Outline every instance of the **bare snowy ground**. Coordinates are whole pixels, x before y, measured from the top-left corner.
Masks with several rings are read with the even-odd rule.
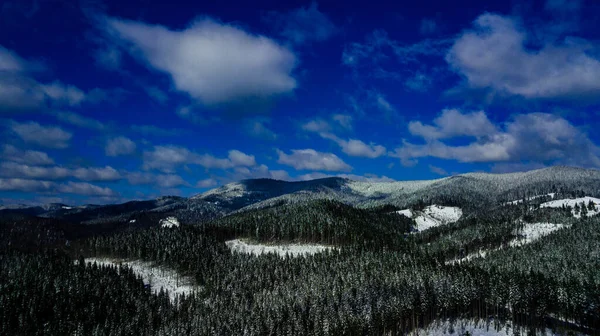
[[[269,245],[248,243],[244,240],[236,239],[235,240],[225,241],[226,244],[232,252],[236,252],[250,254],[257,256],[264,254],[271,253],[284,257],[288,254],[293,257],[303,255],[311,255],[325,251],[333,248],[334,247],[314,244],[293,244],[273,245]]]
[[[431,323],[428,327],[418,329],[410,333],[411,336],[422,335],[436,336],[449,335],[457,336],[461,335],[484,336],[503,336],[526,335],[528,331],[524,329],[516,330],[509,324],[497,325],[493,322],[467,320],[463,319],[451,323],[448,321],[439,321]],[[552,332],[549,328],[544,331],[538,331],[537,335],[545,335],[547,336],[562,335],[562,334]]]
[[[426,207],[422,212],[417,212],[407,209],[397,211],[397,213],[402,214],[410,218],[415,219],[416,225],[416,230],[421,231],[434,227],[456,222],[462,215],[462,210],[457,207],[453,207],[434,205]]]
[[[171,228],[180,226],[180,224],[177,218],[172,216],[171,216],[164,219],[161,219],[159,223],[161,226],[162,227]]]
[[[588,210],[587,215],[588,217],[600,213],[600,198],[589,197],[585,197],[572,199],[565,199],[555,200],[543,203],[539,206],[542,208],[546,207],[555,208],[560,208],[564,205],[565,206],[569,206],[574,208],[577,203],[579,205],[583,202],[587,206],[591,200],[596,205],[595,210]],[[579,218],[581,217],[581,213],[575,213],[574,209],[572,211],[574,217]]]
[[[116,266],[120,264],[131,268],[134,273],[142,277],[144,284],[150,284],[153,294],[158,294],[161,289],[167,292],[171,301],[175,302],[176,298],[182,294],[189,295],[195,291],[196,287],[192,285],[192,280],[188,277],[181,277],[173,270],[163,267],[157,267],[151,262],[147,262],[138,260],[132,261],[124,261],[116,259],[100,258],[86,258],[85,263],[92,263],[96,262],[99,265],[109,265]]]
[[[508,243],[510,247],[514,247],[521,246],[532,243],[540,238],[558,230],[569,227],[569,225],[548,223],[524,223],[523,228],[514,233],[519,236]],[[450,260],[445,263],[447,264],[451,264],[469,261],[475,258],[485,258],[488,253],[502,249],[500,248],[494,248],[496,249],[481,250],[471,253],[464,257]]]
[[[563,224],[541,223],[525,223],[522,229],[514,233],[518,234],[518,237],[509,243],[510,246],[520,246],[528,244],[540,239],[540,238],[560,229],[570,226]]]

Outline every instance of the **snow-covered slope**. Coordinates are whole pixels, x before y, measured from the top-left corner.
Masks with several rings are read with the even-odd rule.
[[[524,223],[522,229],[515,231],[517,238],[509,243],[510,246],[520,246],[531,243],[555,231],[565,228],[570,226],[564,224],[542,223]]]
[[[430,228],[456,222],[462,215],[462,211],[459,207],[454,207],[435,205],[427,206],[423,211],[415,211],[407,209],[397,211],[398,214],[401,214],[414,219],[416,223],[416,228],[419,232]]]
[[[575,205],[581,206],[583,204],[586,208],[586,216],[592,216],[598,214],[600,211],[600,199],[592,197],[580,197],[582,198],[569,199],[565,199],[555,200],[543,203],[539,206],[542,208],[548,207],[549,208],[561,208],[564,206],[572,208],[572,213],[576,218],[580,218],[582,214],[582,211],[576,212]],[[586,207],[588,207],[591,201],[593,203],[591,209]]]
[[[174,302],[178,296],[183,294],[188,295],[198,289],[194,285],[193,287],[191,278],[179,276],[176,271],[163,267],[154,266],[153,263],[138,260],[132,261],[126,261],[114,259],[100,258],[86,258],[85,263],[95,263],[99,265],[105,265],[116,266],[121,265],[130,267],[134,273],[142,277],[144,284],[150,285],[151,289],[154,294],[158,294],[160,290],[167,291],[171,301]]]
[[[433,322],[425,328],[420,328],[408,334],[411,336],[423,335],[434,336],[443,336],[447,335],[458,336],[466,335],[475,336],[503,336],[526,335],[528,331],[526,328],[514,328],[513,323],[501,323],[499,322],[479,320],[477,321],[464,319],[460,319],[451,322],[447,320],[445,321],[435,321]],[[536,335],[543,336],[548,336],[561,335],[563,334],[554,333],[549,328],[543,331],[539,331]],[[573,334],[577,335],[581,334]]]
[[[243,240],[235,239],[226,242],[226,245],[230,248],[232,252],[236,252],[256,255],[256,256],[269,253],[273,253],[283,257],[288,254],[291,256],[310,255],[322,252],[333,248],[334,247],[314,244],[294,244],[274,245],[254,244],[248,243]]]
[[[161,219],[159,223],[161,226],[162,227],[171,228],[180,226],[180,224],[177,218],[172,216],[171,216],[164,219]]]

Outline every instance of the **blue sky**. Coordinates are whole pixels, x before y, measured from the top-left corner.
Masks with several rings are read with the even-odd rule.
[[[0,4],[0,203],[106,203],[168,195],[188,196],[235,180],[264,177],[291,180],[336,176],[375,181],[428,179],[472,171],[509,172],[560,164],[594,168],[600,167],[597,115],[600,101],[600,5],[592,1],[482,1],[359,2],[243,1],[195,2],[111,1],[89,0],[76,1],[6,0]]]

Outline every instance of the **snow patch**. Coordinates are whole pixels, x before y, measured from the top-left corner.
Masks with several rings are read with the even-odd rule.
[[[159,223],[161,226],[162,227],[171,228],[180,226],[180,224],[177,218],[170,216],[172,217],[168,217],[165,219],[161,219]]]
[[[510,336],[520,334],[526,334],[526,328],[515,328],[509,323],[500,323],[492,320],[488,321],[481,320],[477,321],[464,319],[459,319],[452,323],[448,320],[444,321],[437,321],[433,322],[425,328],[420,328],[409,333],[410,336],[423,335],[435,336],[450,335],[456,336],[461,335],[486,336]],[[548,336],[561,334],[555,334],[548,327],[545,331],[538,331],[538,335],[543,335]]]
[[[128,222],[130,223],[135,223],[136,221],[136,219],[133,219]]]
[[[415,220],[416,224],[416,228],[419,232],[433,227],[453,223],[459,220],[462,215],[462,210],[458,207],[441,206],[437,205],[432,205],[427,207],[422,211],[414,211],[407,209],[396,211],[396,213],[404,215]]]
[[[69,210],[73,208],[69,206],[62,206],[62,209]]]
[[[525,245],[533,242],[553,232],[569,226],[564,224],[540,223],[525,223],[522,229],[518,230],[514,232],[518,237],[512,240],[509,244],[512,247]]]
[[[192,281],[190,277],[180,277],[177,272],[169,268],[156,266],[153,263],[139,260],[131,261],[125,261],[117,259],[99,258],[85,258],[86,265],[96,263],[99,265],[117,266],[121,265],[130,267],[135,274],[140,276],[145,284],[149,285],[154,294],[159,294],[161,289],[168,293],[170,299],[173,304],[178,296],[185,295],[189,295],[195,291],[196,287],[192,285]]]
[[[591,200],[595,205],[593,210],[587,210],[587,216],[593,216],[600,213],[600,198],[588,197],[584,197],[578,198],[572,199],[565,199],[555,200],[543,203],[539,206],[542,208],[548,207],[551,208],[562,208],[563,206],[567,206],[572,208],[572,214],[577,218],[581,218],[581,212],[576,213],[574,208],[576,204],[581,205],[582,201],[587,207]]]
[[[226,241],[225,243],[232,252],[236,252],[250,254],[257,256],[264,254],[271,253],[284,257],[288,254],[294,257],[302,255],[311,255],[325,251],[333,248],[334,247],[314,244],[294,244],[272,245],[256,244],[248,243],[243,240],[236,239],[234,240]]]
[[[509,247],[514,247],[523,246],[534,242],[544,236],[551,234],[551,233],[561,229],[570,227],[570,225],[563,224],[543,223],[524,223],[522,229],[516,230],[513,233],[518,236],[512,240],[508,244]],[[461,258],[457,258],[447,261],[446,264],[453,264],[467,262],[475,258],[485,258],[488,253],[500,250],[504,247],[497,247],[499,248],[487,249],[482,249],[472,253],[470,253],[466,256]]]

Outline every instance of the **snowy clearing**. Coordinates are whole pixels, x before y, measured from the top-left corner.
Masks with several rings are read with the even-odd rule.
[[[252,244],[240,239],[233,240],[227,241],[225,243],[232,252],[236,252],[250,254],[257,256],[264,254],[271,253],[284,257],[288,254],[293,257],[301,255],[311,255],[325,251],[333,248],[334,247],[314,244],[292,244],[274,245]]]
[[[414,211],[407,209],[397,211],[396,213],[404,215],[415,220],[416,224],[416,228],[419,232],[434,227],[456,222],[462,215],[462,210],[457,207],[442,206],[436,205],[432,205],[427,207],[421,212]]]
[[[133,261],[123,261],[118,259],[98,258],[86,258],[85,263],[96,263],[99,265],[109,265],[116,266],[121,265],[130,267],[134,273],[142,277],[144,284],[149,284],[153,293],[158,294],[161,288],[168,293],[171,302],[175,302],[176,298],[183,294],[188,295],[194,292],[196,288],[192,283],[191,277],[181,277],[173,270],[163,267],[156,266],[151,262],[137,260]]]
[[[489,322],[481,320],[477,321],[462,319],[454,321],[452,324],[450,321],[435,321],[425,328],[420,328],[410,333],[411,336],[422,335],[436,336],[447,335],[459,336],[460,335],[485,336],[510,336],[519,334],[526,335],[528,331],[524,328],[518,328],[514,330],[510,323],[505,324],[497,323],[490,321]],[[548,336],[561,335],[551,331],[549,328],[544,331],[538,331],[537,335],[544,335]],[[575,335],[579,335],[577,332]]]
[[[508,244],[512,247],[525,245],[533,242],[553,232],[558,230],[570,226],[563,224],[541,223],[525,223],[522,229],[514,232],[519,236],[512,241]]]
[[[160,220],[159,224],[163,227],[169,228],[178,227],[181,225],[176,217],[168,217],[165,219]]]
[[[548,223],[524,223],[522,229],[514,232],[518,237],[509,242],[509,247],[517,247],[532,243],[544,236],[561,229],[570,227],[569,225]],[[450,260],[445,263],[447,264],[454,264],[469,261],[475,258],[485,258],[488,253],[502,249],[502,247],[491,249],[484,249],[471,253],[464,257]]]
[[[598,214],[600,211],[600,198],[589,197],[585,197],[572,199],[565,199],[555,200],[543,203],[539,206],[542,208],[548,207],[551,208],[560,208],[564,205],[565,206],[569,206],[573,208],[575,207],[576,204],[581,205],[582,201],[587,207],[591,200],[595,204],[594,209],[587,211],[587,216],[592,216]],[[580,212],[576,213],[574,208],[571,213],[577,218],[582,217]]]

